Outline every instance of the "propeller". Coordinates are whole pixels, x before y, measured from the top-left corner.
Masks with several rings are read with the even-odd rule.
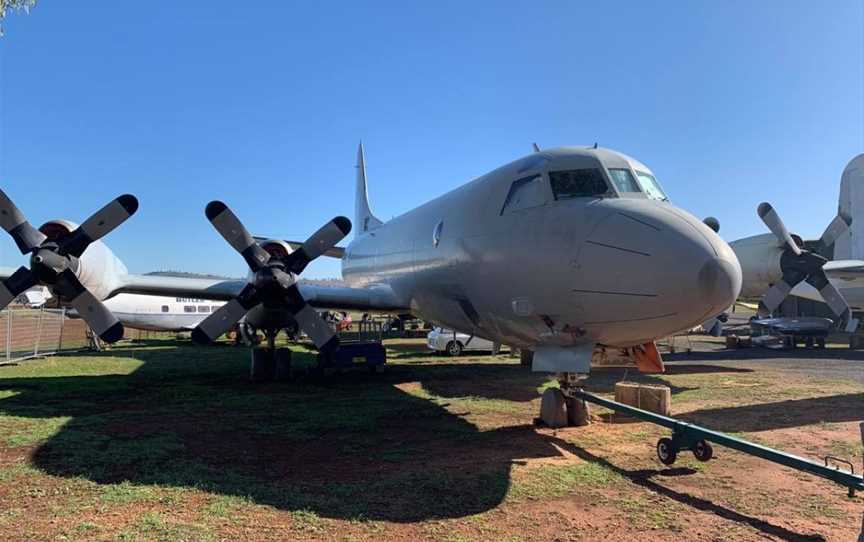
[[[297,278],[311,261],[333,247],[351,231],[351,223],[347,218],[339,216],[330,221],[310,236],[301,247],[285,257],[272,256],[256,242],[233,212],[221,201],[212,201],[206,207],[205,214],[216,230],[244,259],[252,272],[252,278],[235,297],[199,324],[192,333],[192,339],[201,344],[210,343],[229,330],[250,310],[260,303],[268,307],[287,309],[297,321],[298,325],[312,340],[319,351],[326,352],[335,350],[339,344],[337,336],[314,308],[307,304],[297,286]]]
[[[828,279],[822,267],[829,261],[818,253],[799,247],[792,235],[786,228],[775,209],[768,202],[762,202],[757,210],[759,216],[784,247],[780,262],[782,279],[771,287],[765,294],[760,304],[760,315],[774,312],[797,284],[804,281],[817,289],[834,314],[846,320],[846,331],[855,331],[858,321],[851,317],[851,308],[840,293]],[[821,247],[827,247],[848,229],[852,219],[839,214],[828,226],[819,242]]]
[[[49,287],[61,302],[71,305],[101,339],[107,342],[115,342],[123,336],[124,331],[121,323],[79,280],[76,274],[80,257],[91,243],[105,236],[137,211],[139,201],[132,195],[121,195],[96,212],[68,235],[58,240],[51,240],[28,222],[26,218],[4,192],[0,189],[0,226],[12,237],[22,254],[30,254],[30,269],[22,266],[4,281],[0,282],[0,309],[4,308],[21,293],[38,284]]]

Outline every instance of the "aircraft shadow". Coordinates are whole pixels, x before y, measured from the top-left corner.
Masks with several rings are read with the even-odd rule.
[[[38,418],[72,417],[57,433],[31,453],[31,462],[50,475],[85,478],[102,484],[128,480],[136,484],[201,488],[214,493],[238,496],[286,510],[309,510],[323,517],[401,522],[466,516],[495,508],[507,494],[513,462],[561,455],[528,424],[484,431],[435,402],[396,387],[450,378],[451,367],[399,366],[377,376],[358,371],[339,379],[254,385],[247,382],[247,352],[243,349],[215,348],[202,357],[201,350],[184,346],[127,353],[143,363],[133,374],[0,379],[0,389],[18,392],[0,400],[0,408],[8,415]],[[462,378],[480,385],[495,377],[496,366],[469,365]],[[535,395],[539,377],[523,371],[520,384]],[[504,370],[503,380],[518,378]],[[119,350],[104,355],[127,355]]]
[[[712,429],[727,432],[754,432],[795,427],[826,422],[830,423],[860,421],[864,415],[864,393],[852,393],[841,395],[790,400],[732,407],[704,409],[684,413],[680,417],[688,421],[705,425]]]

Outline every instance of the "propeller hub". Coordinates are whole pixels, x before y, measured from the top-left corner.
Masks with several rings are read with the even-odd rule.
[[[781,256],[781,269],[784,273],[788,270],[795,270],[802,273],[806,276],[817,272],[829,261],[821,255],[808,251],[802,251],[799,255],[787,249]]]
[[[77,266],[72,257],[60,255],[56,244],[52,243],[45,243],[38,249],[32,253],[30,261],[30,268],[35,277],[44,285],[53,285],[56,281],[58,276],[67,269],[71,269],[75,270]]]

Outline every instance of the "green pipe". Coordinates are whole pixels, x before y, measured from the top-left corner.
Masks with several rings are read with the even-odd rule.
[[[673,433],[682,435],[693,440],[703,439],[788,467],[828,479],[850,489],[850,496],[855,491],[864,491],[864,477],[787,453],[702,427],[600,397],[581,390],[573,390],[573,395],[586,401],[659,425],[672,429]],[[864,424],[862,424],[862,439],[864,439]]]

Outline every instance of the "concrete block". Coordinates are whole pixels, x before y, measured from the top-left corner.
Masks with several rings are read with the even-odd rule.
[[[551,428],[559,428],[567,426],[568,422],[568,416],[566,406],[565,397],[559,389],[549,388],[543,392],[541,400],[540,417],[541,421],[547,426]]]

